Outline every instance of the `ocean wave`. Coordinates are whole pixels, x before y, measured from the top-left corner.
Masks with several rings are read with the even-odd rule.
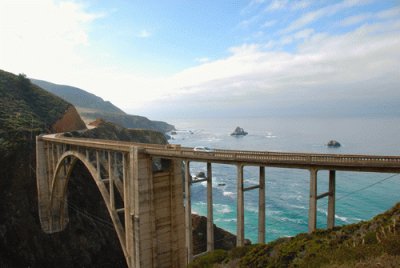
[[[347,217],[336,215],[338,214],[335,214],[335,218],[340,220],[346,223],[350,223],[350,222]]]
[[[288,206],[294,208],[308,210],[308,208],[304,206],[298,205],[289,204]]]
[[[232,210],[230,206],[225,204],[214,204],[214,207],[217,213],[225,214],[233,212],[232,211]]]
[[[282,211],[276,210],[266,210],[266,215],[268,216],[279,215],[283,213]]]
[[[214,222],[237,222],[237,219],[235,218],[216,218],[215,217]]]
[[[246,206],[245,204],[245,210],[249,212],[258,213],[258,207],[252,206]]]
[[[337,215],[336,213],[335,215],[335,219],[338,219],[345,223],[351,223],[347,217]],[[318,208],[317,211],[324,214],[326,217],[328,214],[327,210],[320,208]]]
[[[265,135],[267,136],[265,137],[277,137],[272,133],[274,132],[267,131]]]
[[[235,193],[233,192],[228,191],[224,191],[223,194],[224,196],[233,197],[235,196]]]
[[[289,222],[299,224],[306,224],[306,222],[304,220],[300,219],[296,219],[284,217],[279,218],[277,220],[281,222]]]

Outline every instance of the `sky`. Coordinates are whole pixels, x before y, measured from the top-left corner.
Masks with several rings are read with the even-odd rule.
[[[17,74],[23,73],[32,78],[78,87],[109,101],[130,114],[138,114],[157,119],[177,117],[274,116],[400,116],[400,0],[291,0],[222,0],[218,1],[182,0],[158,1],[98,0],[67,1],[59,0],[0,0],[0,69]]]

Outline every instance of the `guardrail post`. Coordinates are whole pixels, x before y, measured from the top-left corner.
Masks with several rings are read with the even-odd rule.
[[[211,251],[214,250],[214,237],[213,218],[213,207],[212,186],[212,169],[211,162],[207,162],[207,251]]]
[[[335,187],[336,175],[336,171],[334,170],[330,170],[329,173],[329,188],[328,207],[327,223],[327,227],[328,229],[332,229],[334,227],[335,223]]]
[[[243,246],[244,246],[244,190],[243,179],[244,181],[243,174],[243,167],[240,163],[238,166],[237,164],[237,245],[238,247]]]
[[[316,229],[317,209],[317,174],[318,170],[315,168],[311,168],[310,171],[310,190],[309,197],[310,195],[309,208],[308,228],[308,232],[311,233],[315,231]]]
[[[265,167],[261,165],[260,169],[259,178],[259,209],[258,228],[258,243],[265,243]]]

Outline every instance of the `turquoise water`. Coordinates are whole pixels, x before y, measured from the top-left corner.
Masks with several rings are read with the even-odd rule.
[[[263,151],[312,152],[328,153],[390,155],[400,155],[400,118],[394,118],[287,118],[233,118],[229,119],[168,119],[167,121],[175,125],[178,131],[171,142],[185,146],[204,146],[223,149],[258,150]],[[273,168],[266,167],[266,240],[270,241],[279,237],[290,236],[307,231],[308,227],[307,219],[308,215],[309,175],[308,170]],[[391,207],[400,200],[400,175],[356,172],[341,172],[337,172],[336,196],[337,200],[335,221],[337,226],[369,219]],[[214,220],[216,225],[236,234],[236,167],[231,165],[213,164],[213,182]],[[245,192],[245,237],[257,242],[258,206],[258,190]],[[192,185],[192,210],[201,215],[207,215],[205,182]],[[244,167],[245,187],[258,184],[258,167]],[[318,201],[318,228],[326,228],[327,198]],[[319,171],[318,176],[318,193],[327,192],[328,171]],[[243,137],[233,137],[229,135],[237,126],[243,127],[249,134]],[[191,171],[193,175],[206,170],[205,163],[191,163]],[[325,144],[332,139],[338,140],[343,146],[336,149],[327,148]]]

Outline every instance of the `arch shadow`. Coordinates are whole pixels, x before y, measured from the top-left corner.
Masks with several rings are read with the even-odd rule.
[[[125,256],[127,256],[125,241],[125,232],[124,227],[118,216],[116,209],[111,206],[110,199],[110,195],[108,190],[106,184],[102,181],[100,171],[81,153],[73,151],[67,151],[61,155],[57,163],[51,183],[49,187],[50,191],[49,201],[49,210],[50,228],[49,233],[59,232],[65,229],[69,221],[68,208],[68,183],[72,173],[77,163],[80,161],[87,170],[94,181],[101,195],[108,212],[111,219],[122,249]]]

